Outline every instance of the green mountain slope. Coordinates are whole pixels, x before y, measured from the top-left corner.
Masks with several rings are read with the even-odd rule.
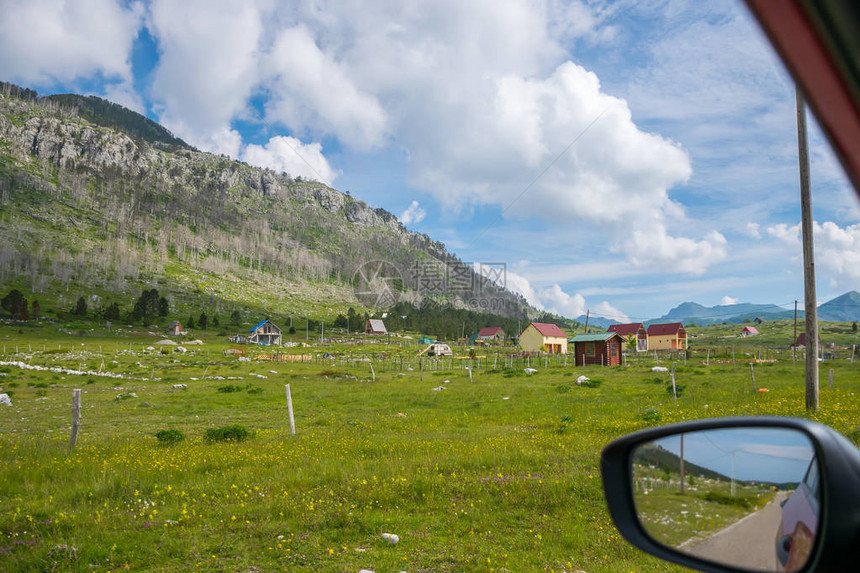
[[[21,287],[43,307],[70,308],[80,295],[86,297],[94,308],[113,300],[128,309],[144,287],[166,293],[174,313],[181,316],[200,311],[225,316],[238,309],[265,316],[331,318],[351,307],[373,311],[396,301],[356,297],[370,285],[372,295],[381,289],[401,302],[419,305],[428,303],[523,318],[531,311],[521,297],[503,289],[448,253],[443,244],[404,228],[394,216],[319,183],[259,169],[225,157],[197,152],[146,118],[103,100],[73,96],[36,97],[34,92],[6,84],[0,91],[0,287]],[[456,269],[459,282],[428,290],[428,277],[451,277]],[[374,276],[380,262],[386,264],[386,276]]]

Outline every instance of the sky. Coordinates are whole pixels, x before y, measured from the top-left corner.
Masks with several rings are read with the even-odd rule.
[[[586,313],[625,322],[654,319],[687,300],[710,306],[745,302],[789,307],[804,302],[794,85],[742,2],[735,0],[426,0],[402,1],[152,0],[0,0],[0,78],[46,94],[71,92],[101,96],[145,114],[197,148],[324,183],[398,216],[406,227],[441,241],[465,262],[506,265],[504,284],[538,307],[572,318]],[[813,118],[809,121],[818,302],[860,288],[860,203]]]
[[[814,455],[813,445],[808,437],[798,430],[785,428],[753,428],[749,427],[690,432],[684,435],[684,460],[739,480],[779,483],[801,482]],[[655,441],[665,449],[680,456],[680,438],[675,435]],[[734,456],[734,472],[731,464]]]

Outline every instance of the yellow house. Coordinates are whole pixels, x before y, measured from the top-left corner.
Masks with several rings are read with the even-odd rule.
[[[520,345],[525,351],[532,352],[544,351],[553,354],[566,354],[568,339],[566,334],[555,324],[542,323],[530,323],[520,335],[519,339]]]
[[[686,331],[681,323],[671,323],[667,324],[653,324],[648,327],[647,332],[647,347],[649,351],[656,350],[682,350],[687,348],[687,338]]]

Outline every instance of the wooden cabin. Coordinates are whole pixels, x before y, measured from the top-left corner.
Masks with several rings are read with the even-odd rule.
[[[611,332],[583,334],[574,336],[568,342],[573,345],[574,361],[576,366],[592,365],[611,366],[622,366],[622,352],[626,339],[616,332]]]

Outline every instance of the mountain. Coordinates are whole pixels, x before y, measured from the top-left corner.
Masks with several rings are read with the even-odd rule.
[[[794,310],[768,304],[752,304],[746,303],[708,307],[692,302],[686,302],[674,308],[658,319],[650,320],[647,324],[669,322],[679,322],[704,326],[721,323],[738,324],[758,318],[773,320],[794,318]],[[851,291],[818,306],[818,320],[836,322],[860,320],[860,293]],[[805,314],[801,306],[798,310],[798,319],[804,318]]]
[[[860,321],[860,294],[856,291],[850,291],[823,304],[818,307],[818,320],[839,322],[846,321]]]
[[[94,308],[112,301],[129,310],[143,289],[158,288],[181,318],[197,312],[226,316],[239,309],[252,316],[332,318],[352,307],[372,312],[399,302],[414,306],[449,308],[525,320],[537,314],[522,297],[506,290],[447,251],[443,244],[405,228],[396,217],[326,185],[195,150],[151,120],[103,99],[70,95],[40,97],[34,91],[0,83],[0,286],[19,288],[43,308],[68,309],[81,296]]]

